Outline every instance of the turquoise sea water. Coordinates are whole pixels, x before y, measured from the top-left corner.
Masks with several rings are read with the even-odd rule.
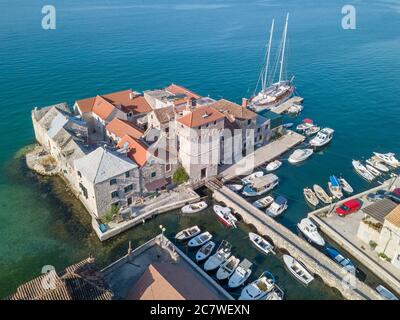
[[[161,87],[173,82],[184,85],[201,94],[240,102],[241,97],[252,94],[259,73],[271,18],[276,17],[277,32],[281,32],[286,11],[290,11],[288,71],[296,75],[297,90],[305,99],[305,109],[301,117],[310,117],[318,123],[336,129],[335,137],[330,146],[299,166],[289,166],[287,161],[278,173],[282,182],[276,192],[288,196],[290,208],[280,220],[291,229],[308,210],[301,193],[303,187],[317,183],[325,185],[330,174],[343,174],[358,191],[369,187],[352,170],[351,159],[367,157],[374,151],[400,153],[399,133],[400,113],[400,2],[395,0],[379,1],[370,0],[353,2],[357,12],[357,30],[341,29],[341,8],[347,1],[290,0],[286,1],[246,1],[242,0],[204,1],[151,0],[141,1],[92,1],[86,0],[52,1],[57,10],[57,30],[45,31],[41,28],[41,9],[48,1],[0,1],[0,89],[2,100],[0,123],[0,297],[12,292],[19,284],[39,274],[43,265],[50,264],[60,268],[92,253],[104,264],[124,252],[128,238],[139,243],[156,234],[160,223],[166,224],[171,234],[183,224],[175,214],[168,215],[101,245],[91,231],[89,220],[82,207],[67,198],[60,199],[64,186],[56,179],[38,178],[26,170],[15,152],[34,141],[29,112],[34,107],[66,101],[70,103],[77,99],[127,88],[138,90]],[[316,288],[313,295],[289,281],[285,282],[290,298],[333,297],[326,289]]]

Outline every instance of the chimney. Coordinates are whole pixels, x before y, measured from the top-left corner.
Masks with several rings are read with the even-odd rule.
[[[134,92],[130,92],[129,95],[130,100],[134,99],[136,95],[135,94]]]
[[[242,107],[247,108],[248,104],[248,99],[246,98],[242,98]]]

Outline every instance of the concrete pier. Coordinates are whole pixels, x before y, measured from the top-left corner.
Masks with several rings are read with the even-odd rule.
[[[289,150],[295,146],[301,143],[305,140],[304,136],[293,131],[288,130],[286,134],[274,141],[273,141],[266,145],[257,149],[251,154],[246,156],[239,160],[239,161],[220,173],[218,177],[221,177],[223,182],[230,180],[238,176],[252,173],[254,169],[268,162],[273,160]]]
[[[304,98],[297,96],[291,98],[290,99],[276,107],[271,109],[270,111],[271,111],[278,114],[282,114],[288,111],[289,108],[294,105],[298,105],[302,103],[304,100]]]
[[[337,264],[307,242],[293,233],[285,227],[268,216],[262,211],[256,208],[239,195],[224,186],[224,187],[214,191],[213,195],[216,200],[224,203],[240,215],[245,223],[253,225],[259,234],[270,238],[278,248],[285,249],[296,259],[301,262],[312,272],[319,275],[327,285],[337,288],[346,299],[357,300],[367,299],[380,300],[381,298],[375,291],[364,283],[360,281],[354,276],[346,272]],[[344,284],[344,280],[352,285],[351,287]]]
[[[196,202],[200,200],[200,196],[194,191],[186,185],[183,185],[165,195],[155,199],[150,203],[138,206],[133,219],[118,223],[114,223],[110,225],[110,229],[104,232],[100,231],[98,222],[92,217],[92,226],[101,242],[109,239],[137,225],[145,223],[145,221],[165,212],[180,208],[188,203]]]

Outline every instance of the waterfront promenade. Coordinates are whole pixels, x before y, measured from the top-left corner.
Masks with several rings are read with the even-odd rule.
[[[346,272],[337,264],[307,242],[273,219],[268,216],[262,211],[256,208],[239,195],[225,187],[215,190],[213,195],[216,200],[224,203],[240,215],[245,223],[253,225],[259,234],[265,236],[273,241],[274,245],[289,252],[294,258],[301,262],[312,272],[319,275],[327,285],[337,288],[346,299],[357,300],[367,299],[377,300],[382,299],[375,291],[364,283],[360,281],[354,276]],[[344,284],[344,282],[350,283],[351,287]]]
[[[289,150],[300,143],[304,142],[305,138],[304,136],[293,131],[288,130],[286,134],[264,146],[259,148],[252,153],[241,159],[239,161],[223,171],[219,175],[223,182],[230,180],[238,176],[252,173],[254,169],[268,162],[273,160]]]
[[[317,224],[321,231],[354,257],[386,283],[400,295],[400,289],[399,270],[389,263],[385,261],[380,260],[376,252],[372,251],[368,248],[368,244],[363,244],[357,237],[357,231],[362,219],[365,214],[359,211],[349,216],[344,217],[340,217],[333,213],[335,207],[327,206],[309,213],[308,216]],[[390,186],[392,179],[390,179],[381,185],[335,203],[335,206],[338,206],[345,201],[352,199],[358,199],[362,198],[365,206],[371,203],[365,200],[366,195],[379,190],[386,189]]]

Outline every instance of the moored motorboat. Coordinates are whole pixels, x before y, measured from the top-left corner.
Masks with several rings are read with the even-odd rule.
[[[289,156],[288,161],[293,164],[296,163],[302,162],[303,161],[310,157],[313,153],[313,150],[311,149],[297,149]]]
[[[307,118],[303,120],[303,122],[296,127],[296,130],[301,131],[307,131],[305,130],[309,129],[314,126],[313,121],[312,119]]]
[[[298,228],[307,239],[317,245],[322,247],[325,245],[325,241],[318,231],[318,230],[315,224],[308,218],[303,218],[297,225]]]
[[[187,205],[181,208],[181,212],[184,213],[196,213],[201,211],[207,208],[208,206],[208,205],[205,201],[201,201],[199,202]]]
[[[277,170],[282,164],[282,162],[278,160],[275,160],[271,162],[266,166],[266,170],[269,172],[271,172]]]
[[[313,282],[314,278],[312,274],[299,262],[291,256],[289,255],[283,255],[283,259],[285,264],[290,272],[294,275],[295,278],[307,286],[312,280]]]
[[[264,176],[264,172],[260,171],[257,171],[247,176],[242,179],[241,180],[241,181],[244,185],[252,183],[255,179],[260,177]]]
[[[336,176],[333,175],[329,177],[330,181],[328,183],[328,188],[333,197],[337,199],[341,199],[343,196],[341,185],[339,181]]]
[[[280,215],[286,210],[288,206],[287,203],[287,199],[282,196],[278,196],[270,206],[267,210],[266,213],[271,217],[276,217]]]
[[[395,154],[393,153],[388,153],[384,154],[375,152],[373,152],[376,157],[380,159],[387,164],[393,167],[399,167],[400,165],[400,164],[399,160],[395,158]]]
[[[211,241],[209,241],[200,248],[196,254],[195,258],[197,262],[200,262],[208,258],[211,254],[215,247],[215,242]]]
[[[365,166],[369,172],[370,172],[375,176],[380,176],[381,174],[381,172],[371,165],[368,164],[368,162]]]
[[[212,239],[213,236],[207,231],[196,236],[189,241],[188,244],[189,247],[198,247],[203,245]]]
[[[340,177],[339,180],[341,186],[343,191],[347,193],[348,194],[350,194],[354,192],[354,190],[350,184],[342,177]]]
[[[266,271],[261,274],[260,277],[243,288],[240,295],[239,300],[258,300],[265,299],[269,293],[273,291],[276,286],[276,281],[274,276],[270,272]]]
[[[237,267],[239,265],[240,261],[238,258],[233,255],[231,255],[219,268],[216,275],[217,279],[221,281],[222,280],[228,279],[233,273]]]
[[[359,175],[365,179],[370,182],[375,179],[375,177],[361,162],[356,160],[352,160],[352,164],[354,168]]]
[[[305,131],[305,135],[307,136],[311,136],[318,133],[321,129],[321,128],[317,126],[314,126],[306,130]]]
[[[227,184],[226,187],[227,187],[231,190],[235,192],[238,192],[242,190],[243,189],[243,185],[239,184]]]
[[[314,193],[312,189],[308,188],[304,188],[303,192],[306,200],[309,204],[315,207],[319,204],[319,200],[315,193]]]
[[[390,169],[380,161],[383,161],[375,156],[374,156],[367,160],[366,159],[366,163],[372,166],[380,171],[384,173],[388,173],[390,170]]]
[[[298,104],[292,104],[287,110],[288,113],[291,114],[297,114],[301,112],[302,111],[304,107],[302,105]]]
[[[378,285],[376,288],[376,291],[386,300],[399,300],[392,292],[382,285]]]
[[[284,296],[284,292],[280,287],[275,284],[275,286],[273,290],[267,294],[265,300],[283,300]]]
[[[221,244],[219,246],[215,254],[214,254],[208,258],[204,265],[204,270],[207,271],[212,271],[218,268],[230,257],[231,253],[232,247],[229,242],[223,240]]]
[[[274,199],[272,196],[267,196],[262,198],[261,198],[257,200],[252,203],[253,205],[254,206],[259,209],[264,209],[273,203]]]
[[[239,263],[239,264],[233,273],[229,278],[228,284],[229,288],[233,288],[231,289],[237,288],[244,284],[250,276],[252,272],[251,268],[252,264],[249,260],[245,259],[243,261]]]
[[[175,239],[179,241],[184,241],[196,236],[201,232],[200,228],[196,225],[182,230],[175,235]]]
[[[322,187],[316,184],[313,185],[313,190],[318,198],[318,199],[322,201],[323,203],[328,204],[332,203],[332,200]]]
[[[310,140],[309,144],[314,147],[320,147],[324,146],[330,142],[332,140],[333,136],[334,130],[330,128],[322,128],[324,129],[320,130],[314,138]]]
[[[227,207],[223,207],[219,205],[214,205],[213,209],[216,214],[221,222],[226,226],[228,227],[232,227],[236,228],[236,225],[237,219],[232,213],[231,209]]]
[[[344,257],[339,251],[334,248],[330,247],[326,247],[325,250],[328,256],[338,264],[342,266],[344,269],[345,270],[349,272],[355,272],[356,269],[354,265],[351,261],[350,259]]]
[[[273,245],[269,243],[269,242],[259,235],[251,232],[249,234],[249,238],[252,244],[260,251],[264,254],[267,255],[270,253],[271,253],[275,254]]]
[[[274,174],[271,173],[264,176],[259,177],[253,180],[253,182],[245,187],[242,193],[245,196],[250,196],[248,197],[262,195],[271,190],[279,184],[279,178]]]

